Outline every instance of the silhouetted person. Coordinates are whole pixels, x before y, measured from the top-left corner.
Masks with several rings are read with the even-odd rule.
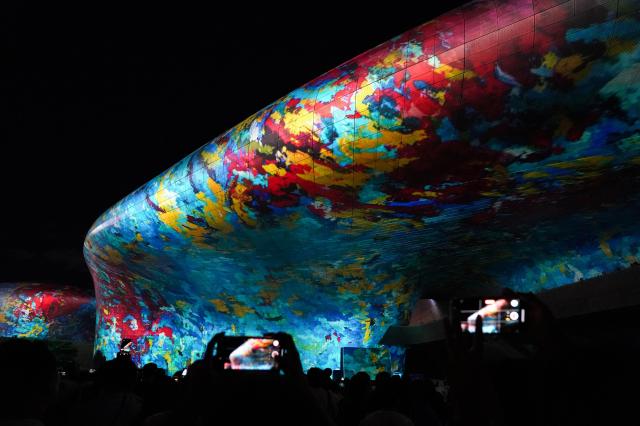
[[[338,414],[338,396],[333,393],[331,389],[331,379],[327,376],[327,372],[314,367],[308,370],[307,375],[307,380],[311,391],[317,403],[332,420],[337,420]],[[331,369],[328,369],[330,374]]]
[[[136,388],[136,393],[143,399],[143,416],[146,417],[166,410],[175,400],[174,390],[178,385],[167,377],[163,369],[158,368],[155,363],[147,363],[141,370],[141,374],[139,382]],[[182,371],[178,372],[180,378]]]
[[[97,351],[96,351],[93,357],[92,362],[93,369],[97,370],[103,367],[106,362],[106,358],[103,353],[99,350]]]
[[[390,411],[380,410],[367,414],[359,424],[359,426],[414,426],[414,423],[405,415],[395,411]]]
[[[0,342],[0,380],[2,380],[2,397],[0,397],[0,425],[40,425],[57,392],[58,380],[55,358],[44,342],[13,339],[9,339]]]
[[[325,411],[318,405],[303,373],[299,355],[292,338],[288,334],[277,333],[269,337],[279,340],[281,347],[286,350],[283,355],[276,357],[278,369],[273,371],[261,371],[223,370],[224,362],[217,358],[216,345],[224,339],[224,335],[216,335],[207,347],[203,360],[196,361],[189,367],[186,375],[180,382],[182,396],[179,405],[174,409],[150,416],[144,421],[144,426],[188,425],[248,424],[272,425],[332,425],[331,420]]]
[[[357,425],[364,418],[367,413],[367,406],[369,395],[371,389],[370,376],[364,372],[359,372],[354,375],[345,386],[345,391],[344,398],[340,401],[339,412],[339,425]]]
[[[102,369],[98,371],[95,392],[78,401],[71,411],[69,423],[73,425],[125,426],[132,425],[140,421],[142,416],[142,400],[133,391],[137,377],[137,370],[130,357],[120,356],[105,363]]]

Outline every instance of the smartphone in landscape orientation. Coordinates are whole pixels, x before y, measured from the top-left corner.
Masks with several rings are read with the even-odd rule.
[[[222,358],[224,369],[239,370],[272,370],[277,368],[277,361],[276,357],[282,354],[282,349],[278,340],[264,337],[236,336],[226,336],[218,345],[216,352],[216,356]]]
[[[525,310],[520,299],[514,298],[469,298],[465,299],[457,299],[452,301],[451,310],[451,318],[459,318],[459,326],[463,332],[476,333],[476,327],[475,323],[478,316],[482,316],[483,320],[482,330],[484,334],[498,334],[519,333],[521,328],[521,324],[525,322]]]

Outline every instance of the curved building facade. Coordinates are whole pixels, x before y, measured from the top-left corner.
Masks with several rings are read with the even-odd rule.
[[[35,283],[0,283],[0,337],[4,338],[13,337],[39,339],[45,339],[55,341],[78,342],[88,343],[93,341],[94,335],[96,305],[93,297],[77,288],[69,286],[58,286]]]
[[[208,143],[112,207],[96,221],[85,240],[85,256],[94,279],[98,309],[96,348],[113,357],[121,338],[134,338],[140,363],[153,361],[173,372],[198,356],[214,332],[253,334],[282,330],[294,334],[305,366],[338,367],[341,347],[374,347],[389,325],[405,322],[414,302],[423,295],[487,293],[503,287],[536,292],[623,268],[638,261],[640,234],[637,224],[640,154],[639,117],[640,26],[637,1],[508,0],[474,2],[403,34],[343,64],[280,99]]]

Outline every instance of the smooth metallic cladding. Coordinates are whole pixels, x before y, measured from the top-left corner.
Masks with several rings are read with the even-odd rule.
[[[97,220],[85,241],[85,256],[95,281],[98,315],[96,347],[112,357],[122,336],[135,338],[140,363],[153,361],[173,371],[199,356],[210,336],[217,331],[252,334],[284,329],[296,336],[305,366],[338,367],[340,347],[374,347],[388,326],[404,321],[419,296],[491,292],[503,286],[534,292],[623,268],[638,261],[638,127],[640,35],[637,1],[527,1],[473,2],[399,36],[343,64],[293,92],[224,133],[118,203]]]

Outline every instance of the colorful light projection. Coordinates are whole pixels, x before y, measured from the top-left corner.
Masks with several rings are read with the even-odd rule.
[[[0,337],[13,337],[54,340],[70,342],[91,342],[94,337],[96,307],[94,298],[75,287],[28,283],[0,283]]]
[[[403,322],[420,294],[486,293],[502,286],[535,292],[623,268],[638,261],[640,234],[637,224],[638,201],[640,65],[638,1],[477,1],[407,32],[330,71],[279,100],[218,137],[115,205],[96,221],[85,241],[85,256],[94,278],[98,308],[96,348],[113,357],[122,336],[134,339],[140,363],[153,361],[173,372],[200,355],[208,339],[217,331],[251,335],[280,330],[294,334],[306,366],[339,367],[340,347],[374,347],[389,325]]]
[[[390,353],[387,348],[356,348],[344,347],[342,350],[342,360],[341,367],[344,377],[350,378],[359,372],[366,372],[373,380],[379,372],[384,372],[391,373],[391,362]]]

